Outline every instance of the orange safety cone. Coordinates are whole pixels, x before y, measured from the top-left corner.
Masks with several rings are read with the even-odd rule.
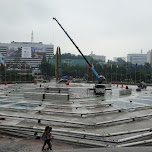
[[[69,82],[66,82],[66,85],[69,85]]]

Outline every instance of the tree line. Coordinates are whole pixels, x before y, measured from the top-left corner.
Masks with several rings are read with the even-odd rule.
[[[102,75],[107,79],[104,81],[108,82],[112,82],[114,83],[121,82],[140,83],[138,82],[144,81],[147,83],[151,83],[152,77],[152,68],[150,64],[149,63],[145,63],[145,65],[131,64],[130,62],[126,62],[120,58],[118,58],[117,62],[116,62],[109,60],[108,61],[106,64],[101,62],[101,61],[94,60],[93,58],[90,58],[89,61],[99,75]],[[88,81],[97,81],[97,79],[90,68],[89,68],[87,64],[85,65],[69,65],[65,63],[63,63],[62,66],[62,76],[66,76],[75,78],[79,78],[84,79]],[[55,65],[50,63],[44,59],[40,66],[40,68],[42,72],[43,75],[47,77],[54,77],[55,75]],[[64,54],[60,57],[64,56],[64,58],[68,58],[72,56],[73,58],[77,58],[77,56],[72,55],[68,53],[69,54]]]

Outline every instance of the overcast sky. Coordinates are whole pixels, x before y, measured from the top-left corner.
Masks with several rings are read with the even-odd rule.
[[[52,18],[56,17],[57,19],[65,29],[78,46],[82,52],[86,55],[90,54],[92,50],[94,54],[99,55],[105,55],[107,59],[113,59],[113,57],[119,57],[124,56],[125,58],[128,53],[140,53],[142,49],[144,54],[152,48],[152,0],[0,0],[0,42],[5,43],[9,43],[12,41],[17,41],[21,42],[26,41],[31,41],[31,33],[33,29],[34,35],[34,42],[43,42],[44,44],[48,44],[52,43],[55,47],[55,52],[58,45],[61,49],[61,53],[68,53],[79,54],[79,53],[58,25]]]

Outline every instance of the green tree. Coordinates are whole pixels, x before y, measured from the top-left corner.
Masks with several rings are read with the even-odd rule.
[[[45,54],[44,53],[42,60],[41,64],[42,63],[43,63],[47,62]]]
[[[42,75],[43,75],[45,79],[49,79],[49,78],[51,75],[51,64],[47,63],[49,62],[45,62],[41,64],[41,69]]]

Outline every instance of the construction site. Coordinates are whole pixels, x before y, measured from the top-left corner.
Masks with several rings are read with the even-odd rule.
[[[103,75],[98,75],[94,68],[93,64],[90,63],[58,21],[56,18],[53,18],[64,32],[82,56],[94,75],[96,76],[97,80],[96,84],[90,83],[73,83],[70,81],[61,80],[62,73],[61,62],[61,56],[60,47],[57,48],[55,63],[55,81],[54,79],[49,82],[42,83],[30,83],[10,84],[6,83],[0,86],[0,138],[0,152],[37,152],[43,150],[42,146],[44,141],[42,141],[42,135],[46,126],[52,127],[51,135],[53,136],[52,145],[53,151],[60,152],[92,151],[97,152],[101,151],[106,152],[116,152],[123,151],[129,152],[136,151],[141,152],[145,151],[150,152],[151,150],[152,138],[151,140],[152,132],[151,124],[152,116],[152,87],[145,84],[147,83],[141,82],[138,86],[134,85],[120,85],[117,83],[109,83]]]
[[[143,150],[141,147],[147,148],[146,152],[150,148],[152,141],[151,137],[152,133],[151,123],[152,117],[152,87],[148,86],[147,88],[137,92],[136,90],[137,86],[128,86],[128,89],[123,86],[116,85],[111,84],[105,85],[107,89],[104,95],[95,95],[92,89],[95,84],[80,83],[58,84],[52,81],[48,83],[28,84],[15,84],[1,85],[0,88],[1,91],[0,96],[0,124],[1,140],[0,138],[1,151],[40,151],[43,143],[41,139],[42,134],[44,131],[45,126],[49,125],[53,128],[51,133],[54,137],[52,143],[54,151],[58,150],[65,151],[74,149],[79,151],[82,147],[84,151],[89,151],[88,148],[97,148],[101,148],[108,152],[108,149],[120,149],[120,151],[129,147],[134,149],[135,152],[136,147],[138,151]],[[125,92],[126,90],[131,90],[129,92]],[[30,148],[30,144],[32,144],[31,150]],[[98,151],[98,149],[94,149],[94,151]],[[16,145],[14,150],[13,145]],[[25,146],[19,146],[23,144]]]

